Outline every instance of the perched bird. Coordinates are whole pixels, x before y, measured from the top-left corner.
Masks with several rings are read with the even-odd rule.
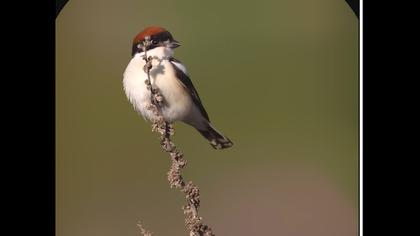
[[[145,53],[142,46],[147,36],[151,43],[146,49],[147,56],[152,58],[152,67],[149,72],[151,85],[159,90],[163,97],[163,104],[161,108],[161,112],[166,122],[171,123],[177,121],[181,121],[194,127],[206,138],[215,149],[224,149],[232,146],[233,144],[230,140],[215,129],[210,122],[209,117],[201,102],[200,98],[189,77],[184,65],[173,57],[174,49],[180,46],[180,45],[167,30],[161,27],[152,26],[145,29],[134,37],[132,48],[132,58],[127,67],[124,73],[123,86],[128,99],[133,105],[135,110],[141,114],[145,119],[151,121],[154,117],[153,112],[145,107],[151,103],[151,93],[146,86],[147,74],[143,69],[146,63],[143,57]]]

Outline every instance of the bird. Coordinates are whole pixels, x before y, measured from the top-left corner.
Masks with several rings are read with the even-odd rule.
[[[151,101],[151,93],[145,82],[148,78],[147,72],[143,69],[146,63],[144,59],[145,54],[143,45],[146,39],[150,42],[146,50],[147,56],[152,58],[151,62],[152,66],[149,72],[151,86],[159,90],[163,98],[163,102],[160,110],[165,122],[171,124],[178,121],[185,123],[193,127],[205,138],[209,141],[211,146],[216,149],[225,149],[233,146],[233,142],[217,130],[213,126],[198,94],[189,76],[185,66],[178,60],[174,58],[174,49],[182,45],[173,38],[172,34],[164,28],[159,26],[149,26],[135,36],[132,42],[132,57],[127,66],[123,74],[123,87],[126,95],[129,101],[133,106],[135,111],[139,113],[147,121],[152,121],[156,118],[154,112],[147,108]]]

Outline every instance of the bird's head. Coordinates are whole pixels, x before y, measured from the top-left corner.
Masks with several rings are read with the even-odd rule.
[[[158,47],[165,47],[173,49],[179,47],[180,45],[179,41],[174,40],[170,32],[165,29],[161,27],[155,26],[149,26],[142,31],[138,34],[136,36],[133,40],[132,51],[132,56],[133,56],[137,53],[143,52],[143,46],[147,37],[150,37],[150,43],[147,47],[146,49],[149,50]]]

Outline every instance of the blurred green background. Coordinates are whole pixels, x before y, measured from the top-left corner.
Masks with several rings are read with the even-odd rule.
[[[151,132],[150,126],[135,112],[125,96],[122,86],[122,75],[131,57],[131,43],[134,36],[146,26],[157,25],[167,28],[183,46],[176,50],[175,57],[185,64],[214,125],[234,142],[234,148],[221,151],[214,150],[193,128],[177,122],[174,140],[190,162],[183,173],[186,180],[193,180],[200,188],[202,199],[200,214],[217,235],[277,235],[300,236],[358,235],[358,20],[344,0],[308,0],[210,1],[70,0],[56,20],[56,231],[59,236],[91,236],[140,235],[136,224],[139,220],[156,235],[187,235],[181,207],[184,203],[183,194],[168,186],[166,176],[170,163],[168,156],[160,149],[158,135]]]

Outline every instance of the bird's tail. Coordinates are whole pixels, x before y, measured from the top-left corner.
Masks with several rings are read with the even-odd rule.
[[[204,137],[210,141],[210,144],[213,148],[218,149],[223,149],[231,147],[233,144],[228,138],[224,136],[219,132],[209,123],[204,130],[199,130],[197,129]]]

